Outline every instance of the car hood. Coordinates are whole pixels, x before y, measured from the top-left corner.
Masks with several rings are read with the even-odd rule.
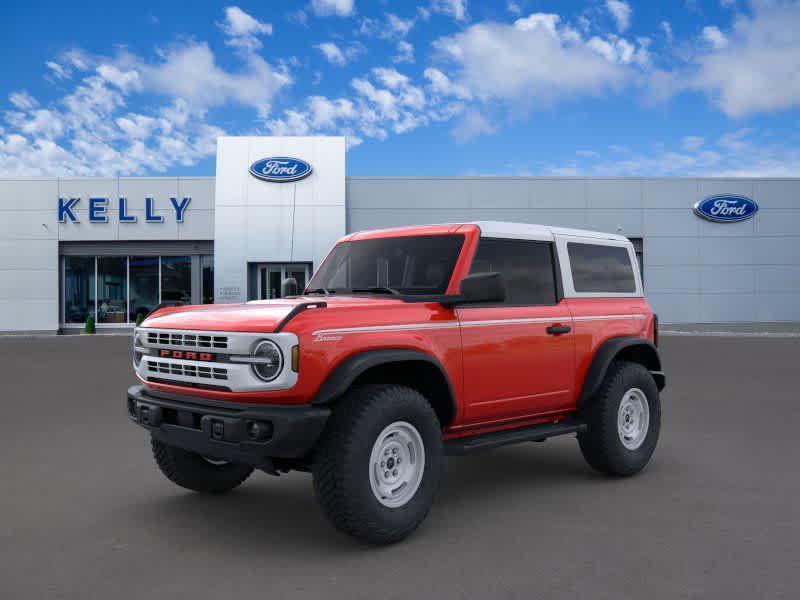
[[[210,331],[236,331],[266,333],[273,332],[280,322],[285,319],[296,306],[307,303],[323,303],[327,304],[326,311],[341,308],[371,307],[381,305],[395,305],[402,304],[401,300],[380,296],[346,296],[338,297],[313,295],[287,299],[256,301],[239,304],[197,305],[165,308],[155,312],[142,323],[142,327],[151,328]]]

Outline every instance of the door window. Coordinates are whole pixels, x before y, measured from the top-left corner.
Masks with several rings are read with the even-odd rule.
[[[486,238],[481,238],[477,252],[473,260],[470,273],[500,272],[504,278],[506,289],[505,305],[552,305],[557,303],[556,283],[552,244],[548,242]]]

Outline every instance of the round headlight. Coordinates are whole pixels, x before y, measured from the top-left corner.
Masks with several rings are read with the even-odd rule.
[[[138,330],[134,329],[133,342],[133,357],[134,367],[138,368],[141,362],[142,354],[138,349],[142,347],[141,334]]]
[[[256,376],[265,381],[273,381],[280,373],[283,366],[283,357],[279,347],[274,342],[267,340],[263,340],[257,344],[252,355],[260,361],[251,365]]]

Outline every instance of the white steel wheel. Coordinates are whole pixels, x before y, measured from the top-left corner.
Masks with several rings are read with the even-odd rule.
[[[386,427],[378,436],[372,448],[369,465],[369,478],[372,491],[376,499],[383,505],[390,508],[400,508],[412,499],[421,484],[425,468],[425,451],[422,437],[414,426],[404,421],[397,421]]]
[[[650,420],[650,411],[646,394],[640,388],[631,388],[625,392],[619,406],[617,420],[617,427],[619,438],[624,447],[629,450],[636,450],[643,444],[648,432]]]

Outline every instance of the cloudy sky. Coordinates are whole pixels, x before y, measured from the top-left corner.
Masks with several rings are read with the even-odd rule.
[[[489,0],[325,0],[240,2],[236,4],[145,2],[11,2],[0,6],[0,175],[214,175],[215,139],[220,135],[347,135],[347,171],[353,175],[666,175],[800,176],[800,0],[674,0],[667,2],[620,0],[545,1]]]

